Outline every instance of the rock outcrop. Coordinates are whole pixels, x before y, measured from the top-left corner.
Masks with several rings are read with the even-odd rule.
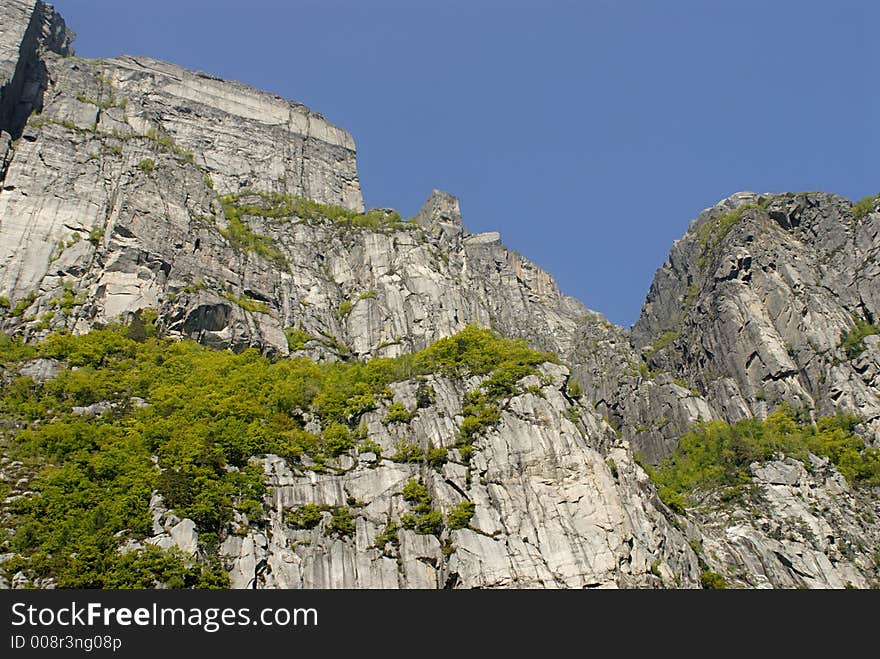
[[[334,475],[294,472],[283,459],[271,456],[263,460],[271,488],[271,512],[266,529],[228,537],[220,552],[230,563],[235,587],[444,588],[500,587],[561,588],[696,586],[699,582],[698,560],[684,536],[651,500],[648,478],[633,462],[628,446],[588,409],[575,405],[579,418],[563,393],[568,374],[566,368],[546,363],[542,378],[532,376],[527,384],[536,388],[510,399],[498,426],[479,441],[470,463],[448,462],[441,466],[399,463],[369,455],[339,460],[342,472]],[[384,409],[364,417],[370,438],[381,447],[383,455],[392,455],[403,436],[423,447],[451,446],[465,391],[464,383],[433,377],[428,383],[434,390],[437,404],[418,409],[416,382],[402,382],[394,387],[395,399],[418,413],[409,424],[383,425]],[[471,502],[476,508],[467,528],[445,530],[434,536],[403,529],[376,545],[389,523],[402,518],[410,509],[401,492],[412,478],[424,482],[436,509],[447,514],[456,503]],[[297,530],[285,523],[285,512],[307,504],[350,507],[355,521],[352,537],[340,537],[329,530],[330,513],[312,530]]]
[[[75,34],[67,28],[63,20],[52,7],[42,2],[33,0],[9,0],[0,7],[0,82],[0,129],[14,137],[18,137],[21,127],[33,110],[39,110],[42,93],[47,82],[47,73],[43,57],[50,53],[65,56],[73,55],[71,44]]]
[[[789,458],[753,466],[754,486],[747,506],[731,506],[717,500],[708,502],[692,514],[692,520],[700,535],[700,543],[694,545],[715,572],[726,575],[730,586],[752,588],[876,588],[878,575],[875,552],[880,536],[877,494],[854,491],[827,460],[813,457],[808,470],[803,463]]]
[[[769,195],[740,193],[703,212],[673,249],[666,264],[659,270],[632,334],[634,345],[647,354],[648,367],[666,369],[703,393],[715,416],[732,421],[753,416],[763,416],[783,401],[821,416],[847,411],[864,420],[865,437],[876,444],[880,425],[877,336],[868,336],[849,354],[843,341],[859,322],[873,323],[880,312],[880,266],[878,262],[880,214],[875,210],[857,218],[848,199],[824,193]]]
[[[162,334],[238,351],[251,346],[273,357],[302,356],[318,361],[365,360],[415,352],[474,323],[557,354],[564,365],[546,363],[504,404],[499,422],[476,441],[473,453],[436,465],[384,459],[405,439],[422,449],[454,446],[467,395],[480,381],[431,376],[432,401],[419,400],[420,381],[395,383],[394,397],[413,417],[404,423],[385,424],[385,407],[364,415],[367,436],[381,452],[351,450],[322,472],[269,455],[260,458],[269,490],[266,519],[237,518],[216,550],[236,588],[699,587],[704,572],[717,572],[739,587],[862,587],[878,585],[876,492],[852,490],[832,465],[813,456],[809,469],[787,458],[752,466],[754,486],[745,501],[708,500],[682,517],[665,506],[633,452],[656,464],[675,449],[679,437],[698,420],[763,417],[784,401],[816,417],[843,411],[858,415],[865,441],[877,443],[880,429],[880,351],[876,334],[848,348],[843,340],[858,322],[874,323],[880,310],[880,212],[855,215],[849,201],[830,194],[768,195],[740,193],[701,213],[656,275],[640,318],[630,333],[561,292],[551,275],[503,246],[499,232],[472,233],[465,229],[457,198],[435,189],[415,217],[407,222],[388,209],[364,210],[352,137],[305,106],[245,86],[140,56],[90,61],[72,56],[72,34],[51,7],[36,0],[3,0],[0,11],[0,329],[34,341],[60,330],[82,333],[113,320],[136,321],[153,309]],[[458,504],[474,504],[470,523],[423,533],[392,525],[410,510],[402,490],[413,478],[425,486],[435,509],[445,516]],[[204,558],[195,522],[175,516],[156,495],[149,504],[153,528],[147,543]],[[28,475],[4,456],[0,478],[14,484],[3,506],[30,494]],[[16,373],[44,383],[57,376],[59,363],[44,359],[20,365]],[[320,522],[307,530],[288,523],[290,512],[310,503],[323,510]],[[76,409],[84,417],[99,417],[115,408],[103,401]],[[341,533],[331,511],[344,505],[351,513],[351,529]]]

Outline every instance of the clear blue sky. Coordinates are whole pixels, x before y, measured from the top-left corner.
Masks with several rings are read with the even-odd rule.
[[[752,0],[563,1],[415,0],[183,1],[55,0],[55,4],[79,35],[75,45],[79,56],[148,55],[237,80],[303,102],[350,132],[358,144],[360,177],[367,206],[391,206],[410,216],[435,186],[460,196],[466,226],[473,231],[500,230],[504,242],[554,274],[563,290],[626,327],[636,319],[654,273],[697,212],[738,190],[772,191],[828,190],[855,199],[880,191],[880,38],[880,4],[872,0],[828,2]]]

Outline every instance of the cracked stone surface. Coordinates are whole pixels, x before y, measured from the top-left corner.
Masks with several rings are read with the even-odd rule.
[[[826,193],[771,195],[740,193],[703,212],[671,250],[670,257],[657,274],[632,335],[634,345],[644,350],[666,332],[676,333],[673,342],[648,357],[649,366],[663,368],[692,384],[705,398],[716,417],[732,421],[753,416],[764,416],[782,401],[810,409],[816,417],[848,412],[864,419],[863,434],[868,441],[877,444],[880,427],[880,401],[877,336],[869,336],[863,341],[864,351],[858,356],[847,355],[840,344],[858,318],[875,323],[880,312],[880,211],[856,218],[847,199]],[[701,227],[725,212],[756,203],[765,208],[748,208],[718,244],[703,250],[698,237]]]
[[[223,195],[239,195],[239,204],[264,205],[267,192],[363,211],[354,139],[308,107],[249,87],[140,56],[91,61],[73,56],[72,33],[50,6],[36,0],[4,0],[0,5],[0,293],[10,304],[0,311],[0,330],[35,341],[60,328],[77,333],[154,308],[162,332],[223,349],[254,347],[272,356],[301,355],[318,361],[390,357],[412,352],[475,323],[557,354],[564,366],[548,364],[505,404],[499,424],[479,439],[469,460],[456,450],[441,468],[388,460],[403,438],[425,447],[453,446],[465,396],[479,382],[431,378],[435,403],[418,409],[416,381],[394,384],[394,397],[417,415],[407,424],[384,425],[384,408],[365,416],[368,435],[382,450],[344,455],[324,474],[269,456],[262,459],[270,492],[265,520],[236,519],[218,550],[236,588],[699,587],[701,570],[711,568],[739,587],[861,587],[878,585],[877,493],[852,490],[829,463],[780,460],[753,467],[755,486],[745,502],[707,501],[683,518],[664,506],[633,452],[655,463],[674,450],[679,436],[698,420],[763,417],[782,401],[809,408],[815,417],[845,411],[865,419],[859,429],[867,442],[877,443],[880,422],[880,336],[868,336],[859,355],[847,355],[840,345],[856,316],[875,323],[880,309],[880,212],[855,218],[849,200],[826,193],[779,195],[738,193],[699,214],[655,277],[638,322],[629,332],[561,292],[551,275],[504,246],[499,232],[470,233],[454,195],[434,189],[410,224],[375,229],[313,218],[244,212],[240,220],[275,250],[276,257],[234,244]],[[409,510],[401,489],[411,478],[421,478],[442,513],[465,500],[476,505],[470,526],[429,536],[402,529],[382,548],[375,538]],[[171,513],[154,497],[150,543],[200,556],[196,525]],[[329,534],[330,511],[314,529],[293,529],[284,512],[307,503],[352,507],[355,531],[349,538]],[[3,505],[32,493],[28,470],[1,457],[0,477],[14,485]],[[41,383],[56,376],[59,364],[36,359],[19,370]],[[708,231],[722,215],[750,205],[722,236]],[[16,576],[6,586],[52,587]],[[90,417],[108,411],[100,402],[77,411]],[[292,329],[302,340],[287,342]]]
[[[510,399],[498,426],[478,442],[470,462],[449,462],[437,469],[423,464],[399,464],[386,459],[353,466],[336,474],[317,474],[292,468],[281,458],[269,456],[263,462],[271,489],[267,529],[228,538],[221,550],[237,587],[439,588],[504,587],[530,588],[659,587],[664,583],[657,571],[679,586],[693,587],[700,581],[697,560],[685,537],[646,495],[650,489],[645,473],[633,463],[630,450],[600,418],[581,406],[581,418],[572,422],[566,412],[571,405],[560,391],[568,374],[564,367],[546,363],[542,368],[550,384]],[[381,447],[383,455],[392,455],[402,436],[422,446],[451,446],[455,439],[447,420],[460,414],[466,387],[459,381],[433,377],[437,405],[420,409],[410,424],[383,425],[384,408],[364,416],[370,438]],[[468,529],[446,530],[438,537],[400,529],[395,542],[377,548],[376,539],[391,519],[398,520],[411,509],[401,496],[404,485],[412,478],[423,480],[437,509],[446,513],[459,501],[473,501],[476,511]],[[297,530],[284,523],[284,511],[308,504],[340,506],[354,500],[355,537],[328,536],[329,511],[314,530]],[[416,409],[416,382],[403,382],[395,386],[395,398],[408,409]]]

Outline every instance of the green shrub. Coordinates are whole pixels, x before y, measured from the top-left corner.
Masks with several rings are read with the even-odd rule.
[[[180,290],[181,293],[190,294],[194,294],[199,292],[207,288],[207,285],[203,279],[200,279],[195,282],[189,284],[181,289]]]
[[[351,312],[353,308],[353,305],[351,301],[346,299],[342,301],[339,305],[337,313],[340,318],[344,318],[348,316]]]
[[[285,328],[284,332],[287,339],[289,351],[293,352],[304,349],[309,341],[314,340],[314,337],[301,329],[291,327],[289,328]]]
[[[696,234],[697,241],[704,250],[712,247],[720,242],[741,219],[744,211],[754,206],[748,205],[744,205],[732,211],[722,213],[711,219],[703,222],[697,229]]]
[[[840,344],[849,359],[855,359],[865,350],[864,339],[868,336],[880,334],[880,327],[865,320],[860,318],[854,318],[854,326],[846,333],[842,335]]]
[[[366,439],[358,445],[358,453],[373,453],[377,456],[381,457],[382,452],[381,447],[378,443],[371,439]]]
[[[225,195],[220,198],[227,218],[239,218],[247,216],[281,220],[299,219],[312,222],[321,221],[329,221],[340,227],[351,228],[363,228],[374,231],[385,232],[409,230],[420,231],[421,227],[413,221],[404,221],[398,213],[379,210],[371,210],[365,213],[358,213],[340,206],[323,204],[304,198],[281,193],[269,192],[246,191],[242,193]],[[244,197],[256,197],[247,201],[256,203],[242,203]]]
[[[466,403],[463,409],[464,418],[459,427],[459,432],[462,440],[466,443],[472,442],[476,435],[497,423],[500,419],[501,414],[496,403],[490,401],[478,391],[466,399]]]
[[[271,237],[255,233],[248,224],[235,216],[227,217],[228,222],[226,229],[220,229],[221,235],[228,240],[234,249],[257,254],[274,266],[280,269],[287,270],[289,266],[283,252],[276,246],[275,242]]]
[[[404,500],[413,506],[414,513],[408,513],[401,517],[401,525],[406,529],[413,530],[417,533],[427,535],[441,535],[443,527],[443,517],[440,511],[433,508],[433,500],[424,484],[415,479],[411,479],[404,487],[402,493]]]
[[[105,227],[94,225],[90,231],[88,237],[88,241],[96,246],[100,243],[103,238],[105,231]]]
[[[312,529],[319,525],[322,520],[322,515],[320,507],[314,504],[306,504],[294,509],[285,511],[284,519],[287,524],[298,529]]]
[[[58,586],[66,588],[145,589],[154,588],[157,583],[172,589],[192,588],[227,589],[231,587],[228,574],[218,566],[210,563],[201,564],[176,549],[165,550],[148,545],[141,549],[121,554],[114,551],[103,554],[99,550],[87,549],[70,560],[69,569],[57,574]]]
[[[690,385],[689,385],[688,381],[682,378],[675,377],[671,377],[672,382],[678,386],[684,389],[690,389]]]
[[[145,158],[138,163],[137,166],[143,173],[148,174],[152,173],[156,168],[156,164],[154,160],[150,158]]]
[[[701,584],[705,589],[727,589],[727,583],[723,576],[709,570],[704,570],[701,574],[700,578]]]
[[[22,361],[30,360],[37,356],[37,349],[33,345],[25,343],[20,337],[14,337],[0,331],[0,365],[6,367]],[[8,410],[4,401],[8,399],[13,400],[20,404],[33,401],[35,391],[38,385],[28,378],[16,378],[8,382],[0,392],[0,413],[7,415],[14,415],[20,412],[20,409]]]
[[[402,463],[417,463],[422,461],[425,456],[424,452],[419,445],[407,441],[403,441],[397,444],[395,452],[391,459],[395,462]]]
[[[580,383],[575,380],[570,379],[567,384],[567,393],[570,398],[576,399],[580,399],[583,395],[583,391]]]
[[[136,311],[136,314],[142,321],[146,338],[154,337],[157,336],[159,315],[158,310],[148,307]]]
[[[333,456],[338,456],[351,450],[355,445],[355,438],[346,425],[338,423],[332,423],[323,431],[323,437],[327,452]]]
[[[475,512],[475,504],[468,501],[464,501],[456,504],[451,508],[447,516],[447,523],[450,529],[463,529],[468,526]]]
[[[27,296],[19,300],[12,309],[11,314],[14,317],[22,317],[29,307],[33,304],[36,299],[36,294],[33,292],[29,292]],[[7,304],[8,306],[8,299]]]
[[[420,383],[417,388],[416,395],[416,405],[417,409],[423,409],[431,406],[435,403],[436,394],[432,386],[426,383]]]
[[[174,508],[183,507],[188,505],[193,501],[195,494],[195,484],[192,478],[187,474],[182,473],[174,469],[167,469],[159,474],[156,483],[156,489],[169,507]]]
[[[376,548],[383,549],[389,544],[398,547],[400,543],[398,535],[399,527],[398,523],[392,519],[388,521],[384,530],[375,538],[374,545]]]
[[[213,350],[189,340],[176,341],[158,336],[156,311],[143,309],[138,327],[113,324],[83,335],[56,332],[34,346],[0,334],[0,360],[8,375],[0,392],[0,416],[11,439],[4,450],[12,459],[23,458],[40,470],[29,487],[40,494],[10,503],[11,526],[16,529],[12,561],[30,577],[53,577],[64,587],[140,587],[139,577],[123,581],[118,547],[128,540],[142,540],[151,532],[150,497],[158,490],[176,515],[194,519],[203,548],[215,547],[226,535],[236,510],[258,520],[266,488],[261,463],[251,459],[273,452],[297,464],[309,455],[318,471],[329,457],[354,446],[370,446],[358,421],[393,382],[433,374],[433,368],[451,373],[489,375],[500,366],[535,365],[548,357],[473,326],[436,349],[392,359],[317,364],[303,358],[271,360],[251,348],[240,352]],[[63,366],[57,377],[42,384],[18,375],[19,362],[36,357],[58,359]],[[434,534],[442,525],[442,515],[433,508],[430,497],[413,499],[413,529]],[[206,587],[224,582],[212,565],[185,562],[184,586]],[[102,401],[115,404],[113,411],[95,418],[73,415],[73,408]],[[419,446],[403,449],[401,458],[440,463],[442,448],[430,448],[428,456]],[[351,513],[338,511],[331,533],[352,535]],[[305,413],[316,418],[325,430],[322,437],[303,429]],[[508,391],[506,381],[517,370],[504,367],[492,390]],[[76,298],[69,287],[59,304],[73,306]],[[314,512],[307,508],[292,513],[314,522]],[[132,396],[146,400],[147,406],[132,405]]]
[[[438,373],[450,376],[488,375],[496,370],[507,371],[515,367],[530,367],[529,375],[537,371],[533,368],[543,362],[557,362],[555,355],[540,352],[530,349],[524,340],[499,339],[491,330],[480,328],[474,325],[468,325],[460,332],[454,336],[441,339],[416,355],[414,360],[416,369],[419,373]]]
[[[432,468],[437,469],[441,468],[448,460],[448,450],[444,447],[429,447],[425,454],[425,459]]]
[[[388,425],[396,423],[409,423],[415,414],[406,410],[402,403],[396,402],[388,407],[386,416],[383,420],[383,424]]]
[[[706,267],[713,253],[717,247],[730,232],[733,227],[740,222],[745,211],[751,209],[758,209],[766,207],[766,204],[747,204],[728,212],[720,214],[704,222],[697,228],[695,237],[701,249],[698,264],[701,268]],[[690,290],[687,295],[690,297]]]
[[[662,333],[648,348],[648,355],[653,354],[662,350],[672,345],[680,336],[680,329],[678,330],[669,330]]]
[[[417,512],[426,512],[431,509],[432,499],[425,485],[415,479],[410,479],[405,485],[402,491],[402,495],[404,500],[414,505]]]
[[[222,297],[234,303],[238,306],[246,311],[253,313],[269,314],[271,313],[271,309],[266,303],[246,296],[236,296],[228,291],[224,291],[220,293]]]
[[[351,425],[355,424],[362,414],[376,409],[376,396],[368,383],[355,381],[353,382],[339,382],[339,387],[328,386],[321,389],[312,400],[312,408],[321,418],[329,421]]]
[[[616,463],[611,457],[606,460],[606,465],[607,465],[612,476],[616,480],[619,476],[619,471],[618,467]]]
[[[875,209],[880,201],[880,195],[876,195],[874,196],[866,196],[854,204],[852,208],[853,213],[856,218],[861,219],[865,217]]]
[[[318,339],[323,345],[337,353],[340,359],[346,360],[351,357],[351,349],[337,338],[337,337],[321,332],[322,338]]]
[[[841,415],[819,419],[816,427],[800,420],[794,409],[784,404],[765,420],[747,419],[731,425],[721,421],[702,422],[693,430],[682,436],[675,452],[656,467],[643,465],[657,486],[661,500],[678,512],[683,512],[691,496],[697,491],[720,490],[734,496],[751,482],[750,463],[765,462],[780,454],[807,462],[809,453],[829,457],[840,472],[852,485],[880,485],[880,450],[868,446],[852,431],[858,420],[852,416]]]
[[[70,315],[74,308],[83,304],[85,300],[84,295],[75,295],[71,287],[65,287],[62,292],[62,296],[59,305],[61,309],[66,315]]]
[[[355,533],[355,525],[348,506],[342,506],[334,509],[332,516],[326,531],[327,535],[336,535],[342,537],[354,537]]]
[[[443,517],[441,512],[437,510],[431,510],[431,511],[415,516],[410,527],[405,524],[405,528],[412,528],[417,534],[426,535],[433,535],[438,536],[442,533],[443,527]]]

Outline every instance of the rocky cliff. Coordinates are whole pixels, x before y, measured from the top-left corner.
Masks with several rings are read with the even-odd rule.
[[[476,324],[559,356],[515,382],[463,455],[461,437],[486,377],[438,373],[393,381],[390,397],[348,421],[365,442],[319,463],[255,453],[267,487],[260,519],[238,512],[214,547],[199,541],[200,529],[154,491],[142,504],[153,525],[146,535],[119,529],[120,548],[177,547],[201,560],[218,556],[234,587],[692,587],[711,584],[708,573],[739,587],[861,587],[877,585],[878,498],[871,488],[855,488],[824,456],[798,460],[779,454],[749,466],[750,496],[724,501],[713,495],[684,511],[668,508],[634,455],[656,464],[675,450],[681,435],[699,421],[763,418],[784,402],[814,419],[840,412],[855,414],[863,441],[876,444],[880,420],[878,337],[857,329],[873,327],[880,301],[877,283],[880,214],[829,194],[735,195],[697,217],[655,278],[640,318],[630,333],[561,293],[550,275],[502,245],[499,233],[474,234],[465,229],[456,197],[434,190],[417,216],[406,220],[390,209],[363,209],[353,138],[306,107],[247,87],[147,58],[80,59],[70,49],[72,34],[51,7],[39,1],[5,0],[0,5],[0,289],[3,332],[35,344],[64,331],[78,336],[113,322],[140,323],[145,309],[156,310],[156,333],[238,352],[250,347],[274,359],[301,357],[320,363],[356,363],[411,354]],[[14,538],[17,498],[38,496],[40,474],[13,456],[16,432],[29,424],[9,417],[2,477],[9,483],[4,520]],[[5,363],[3,381],[47,386],[70,364],[46,359]],[[404,491],[413,480],[425,488],[422,503],[448,522],[424,527],[401,524],[414,505]],[[82,401],[70,413],[101,420],[127,400]],[[327,423],[301,409],[303,428],[318,437],[328,432]],[[339,533],[333,510],[354,510],[347,533]],[[307,525],[289,522],[301,510],[322,511]],[[17,586],[39,577],[23,569],[9,575]],[[422,459],[400,458],[401,446],[417,447]],[[472,513],[464,523],[451,523],[461,503]],[[431,449],[443,452],[443,460],[428,461]]]
[[[873,325],[878,313],[878,236],[880,219],[875,202],[857,215],[848,199],[825,193],[767,195],[740,193],[703,212],[673,248],[669,259],[657,274],[633,333],[633,344],[645,354],[649,365],[674,372],[701,392],[719,416],[733,420],[754,415],[763,416],[782,400],[807,408],[821,416],[840,411],[855,414],[865,421],[867,439],[876,443],[880,410],[876,337],[868,336],[848,348],[845,339],[857,324]]]

